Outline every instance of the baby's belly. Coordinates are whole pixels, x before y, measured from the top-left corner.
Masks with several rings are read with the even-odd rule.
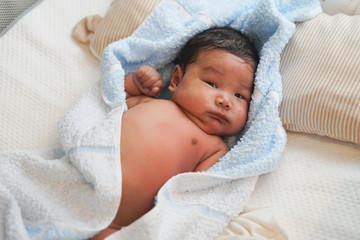
[[[141,115],[131,116],[128,111],[123,117],[121,139],[121,164],[123,180],[121,204],[117,218],[122,226],[126,223],[136,219],[152,208],[154,202],[154,198],[161,187],[172,177],[180,173],[193,171],[203,154],[200,145],[194,140],[194,136],[199,137],[198,133],[190,126],[180,128],[175,124],[173,119],[167,119],[163,116],[157,118],[148,114],[147,117],[152,119],[144,120]],[[185,125],[189,123],[185,122]]]
[[[124,165],[124,171],[128,171],[141,180],[146,187],[158,189],[160,185],[164,184],[170,177],[180,173],[193,171],[198,163],[204,155],[207,140],[209,136],[204,133],[191,121],[186,116],[173,102],[160,100],[160,102],[139,104],[123,114],[121,140],[121,153],[122,165]]]
[[[191,137],[184,136],[178,137],[173,129],[162,126],[157,131],[136,127],[128,127],[124,132],[121,142],[121,163],[124,174],[133,180],[137,184],[136,188],[139,190],[148,191],[155,194],[168,179],[180,173],[193,171],[200,159],[199,152],[196,147],[191,144]],[[188,138],[187,144],[183,144],[184,138]]]

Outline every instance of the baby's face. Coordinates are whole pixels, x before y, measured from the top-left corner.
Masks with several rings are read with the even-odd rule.
[[[254,82],[254,71],[252,67],[240,58],[225,51],[219,50],[212,50],[200,53],[195,62],[188,65],[183,76],[178,64],[173,72],[172,83],[169,88],[173,93],[173,100],[185,113],[188,117],[206,133],[214,135],[231,135],[238,132],[245,126]]]

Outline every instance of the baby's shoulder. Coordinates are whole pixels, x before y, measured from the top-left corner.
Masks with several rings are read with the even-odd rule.
[[[155,106],[158,105],[167,105],[167,103],[172,102],[171,100],[161,99],[156,98],[143,95],[138,95],[140,96],[135,96],[127,98],[126,103],[129,109],[140,105],[147,104],[148,107],[150,107],[149,105]],[[152,104],[149,104],[150,103]]]
[[[152,99],[147,99],[147,101],[143,103],[147,105],[143,105],[145,106],[153,108],[156,108],[162,111],[176,110],[177,111],[181,109],[177,106],[177,104],[172,101],[167,99],[151,98]]]

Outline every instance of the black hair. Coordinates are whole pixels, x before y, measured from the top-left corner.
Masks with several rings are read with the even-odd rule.
[[[187,42],[182,48],[174,63],[180,65],[184,74],[188,64],[195,62],[200,52],[208,50],[213,50],[218,49],[223,50],[232,54],[240,58],[253,67],[254,71],[256,70],[259,60],[259,56],[257,51],[254,46],[246,36],[239,31],[233,28],[225,26],[226,27],[213,27],[199,33],[192,37]]]

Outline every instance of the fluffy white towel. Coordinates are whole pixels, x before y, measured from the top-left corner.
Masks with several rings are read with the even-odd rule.
[[[59,130],[63,148],[55,151],[10,151],[0,152],[0,239],[9,240],[44,239],[83,239],[88,238],[109,225],[117,211],[121,195],[120,135],[121,127],[121,119],[124,107],[123,105],[111,111],[102,103],[99,84],[98,84],[82,95],[74,107],[59,121]]]

